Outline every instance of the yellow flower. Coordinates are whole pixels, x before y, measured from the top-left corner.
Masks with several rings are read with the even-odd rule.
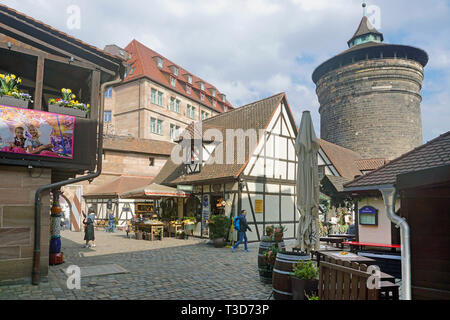
[[[6,76],[6,82],[8,83],[10,81],[10,77],[8,76]]]
[[[13,80],[17,78],[16,77],[13,73],[11,76],[11,77]]]
[[[66,92],[66,90],[67,89],[63,88],[62,87],[61,92]]]
[[[17,80],[17,83],[21,83],[22,81],[21,77],[20,79],[19,77]]]
[[[70,95],[71,91],[70,89],[69,89],[67,89],[67,93],[69,93]]]
[[[71,97],[73,98],[71,99],[73,99],[77,98],[76,97],[73,93]]]

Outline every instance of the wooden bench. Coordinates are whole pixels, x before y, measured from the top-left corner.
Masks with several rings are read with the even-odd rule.
[[[373,275],[367,271],[367,265],[354,262],[339,260],[328,257],[324,257],[320,264],[319,271],[319,300],[398,300],[399,296],[398,293],[399,285],[388,281],[379,281],[379,288],[368,288],[368,279]]]

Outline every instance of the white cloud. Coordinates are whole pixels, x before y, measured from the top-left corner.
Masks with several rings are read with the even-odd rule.
[[[320,130],[317,98],[311,76],[314,69],[327,59],[347,49],[347,41],[354,33],[361,19],[362,11],[360,0],[286,0],[282,1],[262,0],[136,0],[125,3],[121,1],[52,0],[2,0],[5,4],[100,48],[112,43],[124,46],[135,38],[214,85],[237,107],[282,91],[286,92],[297,121],[299,121],[303,110],[310,109],[316,130]],[[450,118],[445,105],[449,98],[446,94],[450,80],[450,43],[447,39],[450,32],[448,17],[450,13],[449,2],[444,0],[421,1],[417,0],[377,0],[368,1],[368,5],[377,5],[381,11],[382,31],[387,42],[413,45],[424,49],[429,53],[430,63],[425,69],[424,98],[422,109],[424,140],[435,135],[435,131],[444,131]],[[83,24],[80,30],[66,30],[66,7],[72,4],[80,5]]]

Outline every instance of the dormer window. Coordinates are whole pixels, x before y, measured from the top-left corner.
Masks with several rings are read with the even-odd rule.
[[[186,86],[186,92],[187,94],[191,94],[191,87],[190,86]]]
[[[228,108],[225,104],[224,107],[224,112],[228,112]]]
[[[175,87],[176,83],[176,79],[174,77],[170,77],[170,80],[171,86]]]
[[[192,76],[190,75],[187,76],[188,82],[190,84],[192,84]]]
[[[178,68],[175,66],[171,66],[170,68],[172,72],[175,76],[178,76]]]
[[[156,57],[157,66],[160,68],[163,68],[163,61],[161,57]]]
[[[221,97],[222,95],[222,102],[226,103],[226,95],[222,94]]]
[[[213,100],[213,107],[216,107],[216,100]]]
[[[216,97],[216,90],[214,89],[212,89],[212,96],[215,97]]]
[[[203,82],[199,82],[200,88],[203,92],[205,90],[204,83]]]
[[[205,97],[203,93],[200,93],[200,97],[201,101],[205,101],[204,100]]]

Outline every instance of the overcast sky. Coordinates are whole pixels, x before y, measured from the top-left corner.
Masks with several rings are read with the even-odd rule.
[[[132,39],[136,39],[196,75],[211,83],[224,93],[235,107],[285,91],[298,124],[303,110],[310,110],[318,137],[320,132],[319,106],[311,76],[314,69],[327,59],[347,49],[347,42],[355,32],[362,17],[362,0],[166,0],[69,0],[0,0],[6,5],[102,49],[105,45],[113,43],[125,47]],[[431,59],[425,69],[425,78],[422,91],[422,117],[424,142],[450,130],[450,0],[375,0],[366,3],[379,8],[378,30],[384,33],[385,42],[415,46],[424,49]],[[80,10],[80,29],[69,28],[70,14],[67,9],[75,4]],[[370,19],[377,17],[369,12]]]

